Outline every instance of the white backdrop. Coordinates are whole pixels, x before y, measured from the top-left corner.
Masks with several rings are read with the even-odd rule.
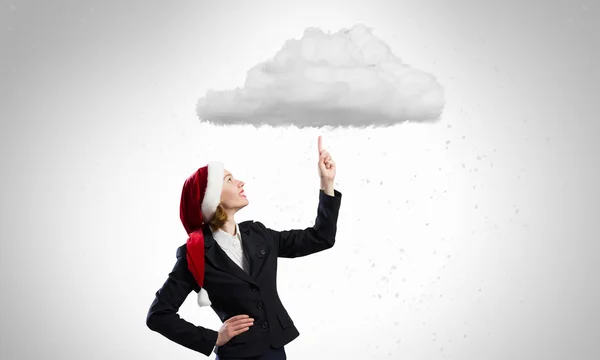
[[[302,335],[286,346],[289,359],[597,359],[599,290],[597,285],[598,193],[598,128],[592,100],[597,98],[598,28],[598,6],[558,2],[369,2],[176,2],[16,1],[2,4],[0,111],[1,115],[2,202],[1,251],[2,282],[0,359],[197,359],[203,357],[149,330],[144,321],[150,303],[175,263],[175,249],[187,239],[179,218],[180,191],[186,177],[211,160],[221,160],[236,177],[244,180],[250,205],[238,214],[236,221],[255,219],[276,230],[312,226],[318,202],[317,137],[323,134],[323,144],[337,162],[336,189],[343,193],[336,244],[332,249],[304,258],[279,261],[279,294]],[[446,104],[440,122],[365,129],[231,126],[220,127],[200,122],[195,113],[195,102],[210,89],[230,89],[243,84],[247,69],[272,56],[288,39],[299,38],[306,27],[315,26],[334,32],[364,21],[406,63],[434,74],[445,88]],[[181,307],[182,318],[216,330],[221,323],[211,309],[198,309],[194,292]]]

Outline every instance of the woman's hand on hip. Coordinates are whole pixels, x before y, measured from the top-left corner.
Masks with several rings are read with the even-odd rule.
[[[249,315],[242,314],[234,316],[224,322],[218,332],[218,336],[216,344],[217,346],[221,346],[225,344],[230,341],[233,337],[238,335],[248,330],[253,324],[254,319],[249,317]]]

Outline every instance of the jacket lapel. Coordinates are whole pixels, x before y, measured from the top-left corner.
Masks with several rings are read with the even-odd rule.
[[[250,275],[247,273],[235,263],[215,241],[211,231],[208,227],[203,230],[205,246],[205,258],[212,266],[237,277],[242,280],[258,286],[254,278],[256,274],[255,269],[256,266],[254,253],[258,244],[265,240],[256,242],[257,237],[251,236],[251,232],[247,222],[238,224],[242,238],[242,244],[244,251],[244,255],[248,261]]]

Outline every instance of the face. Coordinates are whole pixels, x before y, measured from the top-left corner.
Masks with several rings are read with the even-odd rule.
[[[229,212],[230,211],[236,212],[238,210],[250,204],[245,195],[243,190],[244,182],[240,180],[235,179],[229,171],[225,170],[224,175],[222,192],[221,197],[221,204],[224,209]]]

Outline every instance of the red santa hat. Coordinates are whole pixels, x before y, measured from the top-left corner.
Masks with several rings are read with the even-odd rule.
[[[224,171],[224,165],[220,162],[213,161],[200,168],[193,174],[185,180],[183,187],[180,205],[180,219],[189,236],[186,244],[188,269],[192,274],[201,289],[198,294],[198,302],[199,306],[209,306],[211,303],[207,292],[204,288],[204,271],[205,267],[204,252],[204,236],[202,230],[210,221],[215,214],[220,201],[223,183]]]

